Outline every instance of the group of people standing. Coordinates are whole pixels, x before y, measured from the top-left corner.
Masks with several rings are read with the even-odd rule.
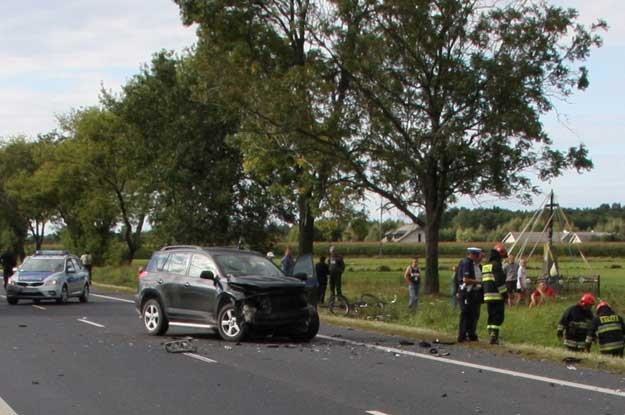
[[[468,248],[467,255],[458,266],[455,274],[454,283],[456,287],[456,296],[460,309],[459,332],[457,342],[478,341],[477,329],[482,303],[487,303],[488,318],[487,327],[490,339],[490,344],[498,344],[500,331],[505,318],[505,305],[508,295],[508,291],[506,283],[506,275],[504,271],[502,261],[509,256],[505,247],[502,243],[497,243],[490,252],[486,263],[482,265],[485,255],[480,248]]]
[[[329,281],[331,296],[342,296],[342,276],[345,270],[345,263],[343,257],[337,253],[335,246],[330,246],[328,258],[324,256],[320,256],[319,261],[315,266],[315,270],[319,286],[319,302],[324,304],[325,300],[326,291]],[[291,247],[287,247],[280,263],[280,268],[285,275],[293,275],[296,261],[293,256]]]

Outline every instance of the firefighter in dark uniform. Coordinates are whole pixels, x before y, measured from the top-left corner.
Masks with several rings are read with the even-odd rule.
[[[477,341],[478,337],[476,331],[479,318],[482,300],[481,272],[479,263],[482,256],[482,250],[478,248],[467,248],[467,257],[462,260],[458,267],[456,275],[456,282],[458,286],[458,302],[460,306],[460,317],[458,338],[457,342],[472,341]]]
[[[596,308],[596,315],[593,320],[591,328],[586,337],[586,350],[590,351],[591,345],[594,341],[598,341],[600,353],[622,357],[625,346],[625,324],[623,320],[619,315],[615,313],[607,302],[601,301]]]
[[[502,243],[497,243],[491,251],[488,264],[483,265],[482,270],[482,281],[484,293],[484,302],[487,304],[488,318],[487,328],[490,336],[490,344],[499,344],[499,335],[501,327],[504,321],[505,303],[507,297],[506,276],[502,266],[502,259],[507,258],[507,251],[505,247]]]
[[[577,304],[572,306],[565,311],[559,323],[557,330],[557,334],[558,338],[564,338],[563,343],[570,351],[582,351],[586,350],[586,339],[589,333],[594,318],[591,309],[596,301],[594,296],[589,293],[584,293]]]

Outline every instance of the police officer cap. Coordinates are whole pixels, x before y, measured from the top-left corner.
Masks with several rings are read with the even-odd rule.
[[[482,253],[482,249],[477,247],[471,247],[467,248],[467,253],[472,254],[478,254]]]

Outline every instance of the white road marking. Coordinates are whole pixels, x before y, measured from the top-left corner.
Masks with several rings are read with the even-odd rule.
[[[38,305],[33,304],[32,307],[42,310],[46,310],[46,308]]]
[[[183,355],[202,361],[206,363],[217,363],[217,361],[213,360],[203,356],[193,353],[183,353]]]
[[[6,295],[0,295],[0,297],[5,298],[7,298]]]
[[[105,326],[98,323],[92,322],[84,318],[82,319],[77,319],[77,321],[88,324],[101,328],[105,328]]]
[[[171,322],[170,321],[169,326],[183,327],[200,328],[214,328],[214,325],[204,324],[193,323],[175,322]]]
[[[134,301],[132,300],[125,299],[121,298],[108,296],[104,295],[94,294],[95,293],[90,293],[90,296],[101,298],[114,300],[127,303],[131,303],[134,304]]]
[[[386,413],[374,410],[370,410],[365,412],[368,414],[373,415],[389,415],[387,414]]]
[[[0,414],[5,415],[17,415],[17,414],[0,396]]]
[[[403,350],[395,348],[376,345],[324,335],[317,335],[318,338],[359,346],[363,346],[370,349],[380,350],[385,352],[415,357],[439,362],[449,364],[478,369],[495,373],[542,382],[549,383],[611,395],[625,397],[625,391],[618,389],[613,389],[584,384],[530,374],[527,373],[487,366],[441,357]]]

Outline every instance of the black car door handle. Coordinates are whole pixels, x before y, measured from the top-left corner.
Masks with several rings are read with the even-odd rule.
[[[187,282],[183,285],[186,287],[190,287],[191,286],[189,282]]]
[[[160,278],[157,282],[158,284],[162,284],[163,282],[162,278],[161,280]]]

